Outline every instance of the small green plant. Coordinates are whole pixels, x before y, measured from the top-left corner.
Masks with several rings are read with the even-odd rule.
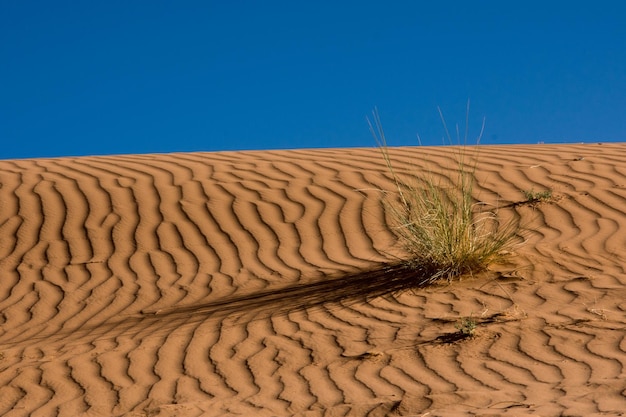
[[[474,199],[474,191],[476,162],[469,162],[466,153],[467,147],[463,145],[456,148],[457,154],[455,172],[450,179],[454,185],[444,185],[440,179],[446,175],[435,176],[432,171],[410,183],[402,180],[393,166],[378,113],[374,110],[374,123],[369,123],[372,133],[379,143],[384,159],[393,179],[397,193],[395,198],[384,198],[385,205],[395,223],[394,230],[410,257],[406,262],[421,275],[419,284],[423,285],[444,278],[451,279],[462,274],[475,272],[485,269],[488,265],[501,259],[516,237],[516,228],[513,222],[502,224],[497,215],[497,208],[490,208]],[[443,115],[439,110],[446,134],[451,139]],[[482,128],[476,142],[479,143],[483,131]],[[466,120],[465,144],[467,142],[467,118]],[[457,137],[460,141],[459,129],[457,125]]]
[[[527,202],[533,203],[551,200],[553,197],[552,190],[534,191],[534,189],[529,189],[531,190],[526,190],[522,191]]]
[[[474,335],[476,330],[476,326],[477,324],[475,320],[471,317],[465,317],[460,320],[455,326],[459,334],[465,337],[470,337]]]

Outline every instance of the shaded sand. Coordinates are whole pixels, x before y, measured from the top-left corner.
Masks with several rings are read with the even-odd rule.
[[[0,416],[453,416],[476,415],[495,416],[620,415],[626,407],[626,144],[482,147],[479,155],[477,199],[501,206],[500,215],[521,221],[523,238],[510,263],[456,283],[406,291],[406,287],[421,277],[381,267],[402,255],[379,200],[384,191],[394,189],[378,149],[348,149],[148,155],[0,161]],[[401,175],[430,167],[446,181],[454,164],[453,148],[405,148],[389,150]],[[554,200],[531,205],[524,203],[522,191],[553,189]],[[461,339],[455,325],[468,316],[478,323],[474,338]]]

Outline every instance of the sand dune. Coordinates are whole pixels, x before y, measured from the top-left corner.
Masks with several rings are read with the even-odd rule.
[[[407,290],[414,278],[394,268],[402,253],[380,199],[395,188],[378,149],[341,149],[114,156],[0,161],[0,416],[446,416],[479,415],[491,416],[626,415],[626,148],[624,144],[481,146],[476,171],[478,200],[500,206],[500,215],[518,220],[522,226],[519,246],[508,263],[452,284]],[[454,148],[390,148],[395,165],[401,175],[412,175],[431,168],[447,182],[454,166]],[[554,198],[548,202],[526,204],[522,190],[552,190]],[[475,337],[460,339],[455,325],[468,316],[478,324]]]

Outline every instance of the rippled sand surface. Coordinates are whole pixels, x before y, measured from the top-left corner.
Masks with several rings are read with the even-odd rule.
[[[427,288],[409,289],[383,267],[403,256],[380,198],[395,187],[378,149],[340,149],[113,156],[0,161],[0,416],[491,416],[624,415],[626,396],[626,144],[589,144],[581,145],[486,146],[467,154],[478,159],[476,200],[500,207],[499,215],[521,222],[520,243],[507,264],[497,265],[485,274]],[[445,182],[453,178],[457,148],[390,148],[389,152],[400,176],[430,172]],[[529,205],[522,191],[552,190],[552,200]],[[457,325],[466,317],[477,323],[475,337],[459,338]]]

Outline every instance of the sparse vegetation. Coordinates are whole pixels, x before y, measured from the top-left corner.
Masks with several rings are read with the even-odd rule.
[[[551,200],[553,197],[552,190],[534,191],[534,189],[529,189],[531,190],[526,190],[522,191],[527,202],[533,203]]]
[[[460,320],[455,326],[459,333],[461,335],[465,337],[470,337],[474,335],[476,330],[476,326],[477,324],[475,320],[471,317],[465,317]]]
[[[432,282],[443,278],[450,279],[463,274],[476,272],[501,259],[510,247],[516,235],[516,228],[514,222],[502,223],[497,215],[497,209],[478,202],[474,198],[474,191],[476,162],[470,163],[466,155],[467,147],[463,145],[453,149],[457,152],[456,159],[456,175],[452,175],[453,186],[445,186],[432,171],[422,177],[417,176],[414,182],[403,181],[394,168],[378,113],[374,110],[374,122],[369,122],[372,133],[379,143],[383,156],[396,187],[395,198],[385,198],[384,203],[394,222],[394,229],[405,249],[411,255],[407,262],[425,278],[420,284]],[[443,126],[450,141],[450,137],[444,118],[440,110]],[[464,144],[467,143],[467,118]],[[482,128],[476,143],[478,144],[482,133]],[[457,125],[457,136],[460,140],[459,130]]]

